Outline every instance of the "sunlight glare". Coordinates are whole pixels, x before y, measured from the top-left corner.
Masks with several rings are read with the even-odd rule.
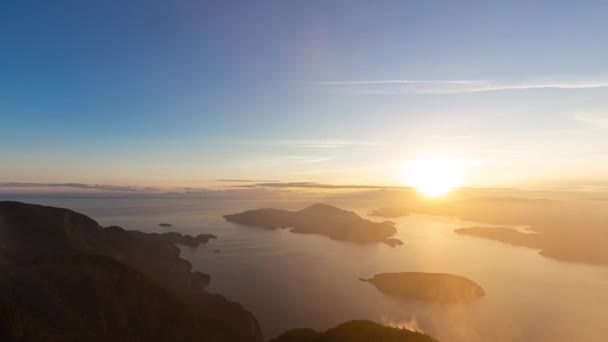
[[[415,188],[424,195],[430,197],[437,197],[442,196],[448,193],[454,188],[462,185],[464,173],[464,168],[463,163],[458,160],[440,157],[419,159],[407,164],[404,173],[404,183]]]

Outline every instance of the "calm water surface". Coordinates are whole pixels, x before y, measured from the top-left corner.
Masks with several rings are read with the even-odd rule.
[[[269,231],[225,222],[221,215],[261,207],[301,208],[312,203],[289,201],[253,201],[218,197],[190,199],[179,198],[167,199],[132,198],[77,199],[27,198],[19,200],[66,207],[88,214],[104,225],[119,225],[127,229],[162,232],[172,230],[190,234],[213,233],[219,238],[196,249],[182,247],[182,256],[193,263],[195,269],[212,275],[210,291],[220,293],[229,299],[240,302],[257,317],[267,338],[291,328],[304,327],[324,329],[350,319],[366,319],[418,329],[445,341],[495,341],[604,342],[608,340],[608,268],[561,262],[542,257],[535,250],[454,234],[453,229],[476,224],[448,218],[416,215],[396,219],[398,235],[405,245],[392,248],[383,244],[360,245],[332,240],[322,236],[294,234],[286,230]],[[486,297],[471,304],[451,306],[400,301],[384,295],[369,284],[359,281],[358,277],[369,277],[376,273],[400,271],[446,272],[465,276],[479,283],[486,290]],[[363,216],[380,205],[332,202],[332,204],[355,211]],[[162,221],[174,224],[171,228],[158,227]]]

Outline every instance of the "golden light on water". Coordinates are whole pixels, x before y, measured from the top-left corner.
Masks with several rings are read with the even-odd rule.
[[[430,158],[418,159],[406,164],[403,173],[403,179],[404,183],[415,188],[424,195],[430,197],[437,197],[442,196],[450,192],[454,188],[462,185],[464,176],[464,166],[462,162],[455,159],[440,157],[432,157]]]

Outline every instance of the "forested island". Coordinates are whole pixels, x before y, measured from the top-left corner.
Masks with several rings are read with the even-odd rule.
[[[405,300],[418,300],[422,301],[447,304],[468,302],[483,297],[485,293],[482,287],[473,281],[464,277],[456,275],[440,273],[406,272],[398,273],[384,273],[378,274],[369,279],[360,278],[364,281],[368,282],[384,293]]]
[[[246,211],[241,213],[223,216],[227,221],[245,225],[267,229],[292,228],[291,232],[305,234],[317,234],[326,236],[336,240],[364,243],[382,242],[392,246],[400,245],[404,242],[394,238],[389,238],[397,232],[393,221],[375,222],[362,218],[354,212],[323,204],[314,204],[299,211],[293,211],[278,209],[261,209]]]

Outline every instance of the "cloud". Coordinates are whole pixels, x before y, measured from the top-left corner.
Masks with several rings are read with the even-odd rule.
[[[237,186],[240,187],[245,187],[249,188],[256,187],[279,188],[295,188],[318,189],[392,189],[403,188],[405,187],[393,186],[363,185],[342,185],[328,184],[312,182],[287,182],[283,183],[256,183]]]
[[[53,188],[67,188],[83,190],[115,191],[128,192],[147,190],[153,190],[152,188],[128,186],[121,186],[102,184],[69,183],[39,183],[17,182],[5,182],[0,184],[0,189],[30,189]]]
[[[285,145],[290,147],[309,148],[342,148],[352,146],[381,146],[384,144],[382,142],[359,140],[348,140],[332,139],[310,140],[305,140],[282,140],[277,143],[280,145]]]
[[[219,179],[216,181],[220,182],[224,182],[243,183],[250,183],[261,182],[268,183],[281,182],[277,180],[260,180],[240,179]],[[186,189],[190,189],[192,188],[188,188]]]
[[[229,144],[243,146],[279,147],[300,148],[319,148],[336,149],[352,147],[373,147],[382,146],[387,143],[383,141],[359,140],[352,140],[333,138],[328,138],[326,139],[278,139],[266,140],[244,139],[216,140],[216,143],[221,144]]]
[[[287,156],[288,159],[296,161],[299,163],[305,164],[314,163],[318,163],[328,161],[333,159],[336,157],[330,156]]]
[[[573,119],[582,123],[592,125],[603,128],[608,128],[608,114],[602,114],[594,112],[579,111],[573,114]]]
[[[608,81],[584,80],[556,80],[511,82],[490,80],[359,80],[357,81],[326,81],[303,83],[302,85],[323,87],[330,91],[351,94],[377,95],[390,94],[455,94],[488,92],[492,91],[513,90],[554,89],[595,89],[608,88]]]

